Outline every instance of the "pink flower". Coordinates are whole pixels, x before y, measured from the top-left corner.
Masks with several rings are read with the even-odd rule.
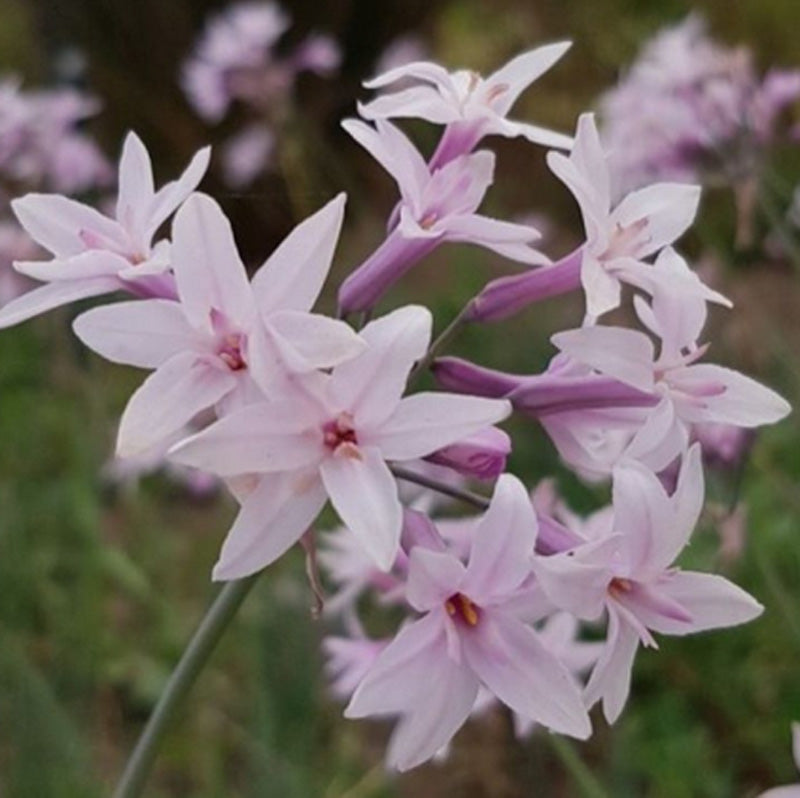
[[[588,737],[591,727],[572,676],[543,643],[532,628],[519,618],[515,602],[531,572],[531,559],[536,536],[536,518],[523,485],[515,478],[507,474],[498,479],[491,505],[476,528],[467,566],[451,553],[417,547],[411,550],[407,594],[410,605],[424,616],[402,628],[367,673],[345,711],[346,718],[398,713],[401,718],[389,745],[388,760],[390,765],[404,771],[425,761],[445,746],[471,713],[481,684],[515,711],[554,730],[581,738]]]
[[[562,42],[541,47],[517,57],[485,79],[471,70],[448,71],[435,63],[418,61],[397,67],[364,83],[368,89],[381,89],[401,81],[404,87],[392,93],[386,92],[368,103],[359,105],[359,113],[366,119],[419,118],[448,126],[430,165],[432,169],[441,167],[454,158],[471,152],[484,136],[493,134],[508,137],[522,136],[530,141],[552,147],[570,148],[571,141],[568,137],[541,127],[505,119],[521,92],[557,62],[569,47],[570,43]],[[408,80],[413,80],[417,85],[407,86]]]
[[[752,597],[720,576],[681,570],[673,566],[673,562],[688,542],[699,516],[705,495],[700,448],[695,444],[684,459],[674,495],[668,497],[658,479],[643,465],[630,461],[615,469],[613,487],[614,518],[610,534],[603,534],[604,524],[593,528],[600,534],[570,551],[536,559],[536,576],[547,597],[558,607],[586,620],[597,619],[605,609],[610,621],[605,649],[586,687],[586,702],[589,707],[602,698],[606,719],[613,723],[622,711],[629,692],[632,664],[639,643],[657,648],[652,632],[670,635],[682,635],[741,624],[758,616],[763,608]]]
[[[800,798],[800,784],[773,788],[758,796],[758,798]],[[793,753],[794,762],[798,769],[800,769],[800,723],[792,723]]]
[[[318,296],[329,268],[343,218],[345,196],[341,195],[296,228],[265,263],[250,283],[237,251],[231,227],[219,206],[209,197],[198,193],[189,198],[176,216],[173,228],[172,258],[179,301],[155,299],[118,303],[92,309],[75,320],[75,332],[87,346],[110,360],[156,370],[133,395],[121,419],[117,453],[127,457],[147,449],[187,423],[197,412],[224,401],[228,407],[262,397],[261,391],[275,391],[287,373],[305,373],[335,365],[362,351],[364,345],[346,324],[308,312]]]
[[[393,216],[397,222],[382,245],[344,281],[339,293],[339,304],[345,312],[368,309],[373,306],[385,291],[422,258],[445,241],[477,244],[518,262],[527,263],[547,263],[547,258],[529,245],[540,236],[535,229],[478,215],[476,211],[493,179],[495,158],[493,154],[485,151],[457,158],[441,168],[431,170],[408,138],[389,122],[378,120],[375,128],[357,120],[346,120],[342,126],[395,178],[402,198]]]
[[[155,190],[149,156],[140,139],[132,132],[125,139],[119,170],[119,189],[115,219],[111,219],[88,206],[59,195],[29,194],[12,202],[14,213],[31,237],[55,256],[51,261],[23,261],[15,263],[15,268],[21,273],[48,284],[36,288],[6,305],[0,312],[0,328],[10,326],[69,302],[118,290],[145,291],[149,280],[166,272],[170,265],[169,242],[162,240],[153,245],[153,239],[160,226],[180,206],[201,180],[209,162],[209,148],[199,150],[180,179]]]
[[[342,57],[335,40],[323,34],[312,34],[284,56],[278,55],[275,45],[292,24],[289,16],[277,3],[255,1],[236,3],[211,18],[192,55],[183,66],[181,83],[190,103],[203,118],[212,123],[220,122],[234,101],[242,101],[261,113],[273,114],[283,105],[300,71],[311,71],[321,75],[329,74],[337,68]]]
[[[597,317],[619,306],[621,282],[631,283],[651,293],[657,276],[643,261],[677,239],[689,226],[695,217],[700,195],[699,186],[661,183],[631,193],[612,207],[611,178],[606,155],[601,145],[593,114],[582,114],[579,120],[574,149],[568,157],[551,151],[547,159],[549,167],[572,192],[580,207],[587,241],[582,251],[581,280],[586,296],[587,314]],[[705,295],[715,301],[726,301],[695,279],[686,286],[688,291]]]
[[[707,313],[705,300],[697,296],[691,297],[680,291],[661,290],[654,295],[652,306],[643,301],[636,301],[637,314],[649,330],[662,341],[658,358],[650,337],[642,332],[617,327],[591,326],[555,334],[551,340],[565,354],[576,361],[645,393],[656,393],[662,398],[626,445],[625,455],[646,463],[656,471],[662,470],[687,447],[692,424],[709,422],[730,424],[746,428],[777,422],[791,411],[788,403],[774,392],[737,372],[717,365],[698,363],[708,346],[699,346],[697,340],[705,323]]]
[[[693,13],[682,22],[659,32],[645,44],[636,60],[617,85],[599,100],[604,132],[622,191],[632,190],[655,180],[701,181],[706,179],[729,182],[754,172],[763,160],[763,146],[774,140],[780,111],[800,96],[800,76],[797,71],[774,70],[760,81],[753,64],[752,53],[745,47],[728,48],[710,39],[704,19]]]
[[[389,569],[397,556],[402,522],[402,509],[388,461],[407,461],[422,457],[505,418],[510,410],[508,402],[440,393],[421,393],[401,399],[411,367],[426,351],[431,333],[431,316],[423,307],[407,306],[368,324],[361,333],[369,348],[356,357],[334,368],[330,374],[318,373],[288,385],[285,398],[255,404],[230,414],[176,448],[172,455],[180,462],[227,476],[249,473],[261,475],[257,486],[247,497],[223,547],[213,578],[231,580],[262,569],[288,549],[312,523],[329,497],[340,517],[383,571]]]

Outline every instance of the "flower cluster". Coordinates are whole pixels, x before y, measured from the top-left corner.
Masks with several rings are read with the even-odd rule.
[[[220,122],[235,102],[246,108],[253,119],[223,145],[223,162],[226,180],[235,187],[247,185],[270,164],[275,144],[275,131],[281,126],[286,104],[299,73],[307,71],[326,76],[338,68],[341,56],[336,42],[325,34],[312,34],[290,51],[280,55],[275,46],[292,25],[289,15],[276,3],[248,0],[227,8],[210,19],[192,54],[183,66],[182,83],[187,99],[201,117],[212,124]]]
[[[698,181],[743,179],[757,167],[765,146],[774,140],[781,111],[800,98],[800,70],[773,69],[762,79],[756,74],[751,54],[745,47],[727,48],[709,39],[703,19],[693,14],[680,24],[662,31],[646,44],[635,63],[617,86],[600,99],[606,141],[612,153],[620,191],[640,187],[657,178]]]
[[[121,154],[118,201],[113,218],[58,195],[30,194],[12,203],[18,219],[52,259],[17,262],[18,271],[45,283],[0,309],[0,325],[8,326],[73,300],[124,291],[129,299],[95,307],[74,320],[76,336],[102,357],[151,372],[130,399],[120,421],[117,452],[132,459],[168,446],[171,460],[221,477],[241,505],[212,572],[215,580],[239,580],[270,565],[298,541],[309,541],[322,508],[330,502],[344,526],[325,537],[318,559],[337,589],[327,608],[347,633],[325,641],[336,694],[347,701],[347,717],[392,716],[399,720],[387,754],[391,766],[412,768],[443,750],[468,717],[498,702],[512,710],[521,735],[537,725],[582,739],[592,733],[588,711],[598,702],[613,723],[628,698],[634,657],[640,645],[657,648],[656,635],[681,635],[748,622],[762,611],[758,601],[719,575],[682,570],[675,564],[698,522],[704,499],[702,432],[710,423],[744,430],[779,421],[790,409],[779,395],[734,371],[703,360],[709,347],[702,337],[709,302],[729,307],[728,299],[706,286],[672,246],[693,221],[700,190],[690,184],[658,183],[612,200],[612,171],[591,114],[580,117],[574,138],[506,118],[518,95],[555,63],[568,46],[555,43],[521,55],[488,77],[421,61],[399,67],[365,84],[383,91],[342,126],[396,180],[399,196],[384,240],[340,286],[336,319],[313,312],[334,256],[344,219],[345,197],[340,194],[298,225],[249,278],[224,211],[211,197],[195,191],[208,165],[208,150],[197,152],[181,178],[156,190],[146,148],[130,133]],[[444,337],[432,342],[433,314],[418,303],[379,314],[377,304],[394,283],[435,249],[454,241],[474,244],[528,267],[520,274],[491,281],[448,328],[497,321],[551,296],[580,290],[587,304],[582,326],[553,335],[554,359],[542,374],[513,375],[438,354]],[[477,212],[494,176],[494,154],[478,146],[489,133],[512,136],[552,147],[547,164],[577,199],[585,225],[582,246],[555,262],[535,248],[537,230]],[[586,520],[576,517],[542,487],[533,493],[505,468],[513,441],[497,427],[513,410],[541,424],[566,464],[581,476],[611,481],[611,504]],[[372,640],[357,615],[366,593],[405,617],[394,637]],[[439,145],[428,162],[391,119],[408,116],[445,126]],[[440,517],[436,494],[467,501],[483,514],[457,519]],[[600,320],[631,297],[642,330],[604,324]],[[414,391],[415,378],[430,366],[442,390]],[[276,15],[251,29],[273,39],[285,23]],[[490,497],[465,490],[468,479],[494,483]],[[365,311],[362,327],[347,324],[353,311]],[[592,625],[594,640],[582,639],[584,624]],[[159,233],[172,216],[169,238]]]

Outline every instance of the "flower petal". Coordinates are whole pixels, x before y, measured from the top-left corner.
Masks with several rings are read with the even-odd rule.
[[[201,351],[197,334],[188,324],[179,303],[170,300],[155,299],[116,303],[91,309],[79,316],[73,323],[73,329],[80,340],[91,349],[112,362],[131,365],[142,368],[156,368],[178,353],[186,350]]]
[[[172,262],[180,298],[190,322],[196,329],[213,332],[211,310],[219,311],[229,321],[245,327],[249,325],[254,309],[253,297],[245,269],[237,250],[230,224],[219,205],[209,196],[195,193],[184,204],[173,221]]]
[[[321,430],[315,428],[297,400],[277,402],[260,402],[249,405],[230,413],[202,431],[183,441],[170,451],[170,458],[177,462],[224,476],[234,476],[245,473],[268,473],[294,470],[318,463],[325,454]]]
[[[337,367],[333,372],[330,384],[330,394],[333,402],[354,415],[359,426],[377,426],[392,414],[398,405],[413,363],[424,355],[430,340],[432,320],[430,312],[421,306],[410,305],[398,309],[389,314],[371,322],[361,330],[360,335],[367,343],[369,348],[359,356]]]
[[[458,592],[465,574],[465,566],[452,554],[445,551],[433,551],[417,546],[412,549],[409,560],[409,569],[406,590],[406,597],[411,606],[422,612],[442,606],[450,596]]]
[[[0,329],[12,326],[57,307],[79,300],[112,292],[120,289],[120,281],[112,277],[98,277],[89,279],[53,282],[33,289],[7,303],[0,311]]]
[[[199,412],[211,406],[235,388],[238,379],[232,374],[201,361],[194,352],[182,352],[174,356],[149,376],[131,397],[121,419],[117,445],[117,454],[121,457],[131,457],[155,445],[189,421]]]
[[[328,274],[343,223],[346,195],[341,193],[314,214],[295,227],[253,276],[252,287],[261,314],[271,314],[278,310],[308,311],[315,303]]]
[[[345,323],[321,315],[291,310],[282,310],[270,315],[267,324],[273,341],[277,346],[284,361],[291,371],[299,373],[334,367],[360,354],[366,349],[366,345],[356,332]]]
[[[591,367],[599,372],[644,391],[652,390],[654,383],[653,371],[654,354],[652,341],[642,332],[624,328],[598,326],[593,326],[558,333],[551,338],[552,343],[565,354],[577,361]]]
[[[276,560],[296,542],[315,520],[326,501],[326,493],[316,472],[298,471],[286,473],[263,475],[253,492],[246,498],[236,519],[223,544],[219,559],[214,568],[213,577],[214,581],[239,579],[259,571]]]
[[[58,258],[67,258],[88,249],[81,235],[86,231],[100,234],[105,238],[121,242],[122,231],[118,225],[91,207],[59,195],[32,193],[11,201],[12,208],[19,221],[31,237]]]
[[[402,506],[398,497],[396,482],[378,450],[363,446],[358,449],[359,456],[333,455],[323,460],[320,466],[320,472],[332,504],[343,522],[357,537],[381,570],[389,571],[397,556],[402,525]]]
[[[546,647],[531,628],[516,619],[498,614],[485,613],[473,631],[462,635],[463,650],[467,662],[490,691],[513,710],[558,732],[582,739],[589,738],[591,726],[579,692],[574,680],[566,669]]]
[[[764,607],[750,595],[723,577],[713,574],[684,571],[679,571],[671,574],[658,586],[659,590],[683,607],[692,618],[689,623],[662,617],[651,628],[657,632],[673,635],[683,635],[713,629],[731,627],[753,620],[763,612]]]
[[[589,709],[599,700],[603,700],[603,712],[609,724],[613,724],[622,712],[630,691],[632,669],[635,656],[639,643],[639,638],[635,630],[619,618],[616,612],[610,611],[606,645],[592,673],[584,693],[584,701]]]
[[[479,605],[500,596],[506,597],[530,575],[538,525],[537,519],[527,491],[520,481],[512,475],[504,474],[498,478],[489,508],[480,520],[474,532],[464,589],[471,599]]]
[[[392,415],[377,428],[364,430],[363,439],[365,443],[379,447],[386,460],[408,460],[418,458],[458,441],[508,417],[511,412],[511,404],[506,400],[485,398],[445,393],[422,392],[401,400]]]

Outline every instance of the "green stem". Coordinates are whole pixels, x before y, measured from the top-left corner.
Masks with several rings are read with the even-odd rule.
[[[546,736],[553,750],[578,787],[584,798],[609,798],[609,795],[601,784],[577,753],[573,745],[565,738],[557,734],[548,734]]]
[[[161,742],[177,709],[192,687],[223,634],[255,582],[257,574],[246,578],[227,583],[218,594],[194,634],[166,685],[128,761],[124,772],[113,794],[113,798],[136,798],[142,794]]]
[[[431,364],[437,355],[455,336],[460,329],[466,322],[466,317],[471,308],[471,302],[468,302],[450,323],[434,341],[429,348],[424,356],[417,363],[414,367],[409,376],[409,382],[411,382],[420,376]]]

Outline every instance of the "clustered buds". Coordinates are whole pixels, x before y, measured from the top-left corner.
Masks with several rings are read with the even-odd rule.
[[[623,712],[638,646],[657,648],[657,636],[686,634],[745,623],[763,611],[758,601],[719,575],[681,570],[675,563],[696,527],[704,502],[703,449],[716,446],[713,430],[732,436],[782,419],[790,408],[775,392],[732,370],[709,362],[704,330],[708,302],[730,308],[730,301],[704,284],[674,246],[696,216],[698,186],[658,182],[616,199],[610,188],[615,177],[591,114],[579,117],[575,139],[505,117],[522,91],[561,58],[568,45],[556,43],[519,56],[487,78],[421,61],[397,68],[365,84],[383,91],[342,126],[396,181],[399,193],[385,239],[341,285],[337,319],[312,312],[328,273],[344,220],[345,196],[340,194],[294,229],[249,280],[226,215],[213,199],[196,191],[209,162],[209,150],[198,151],[181,177],[156,191],[147,149],[132,132],[125,141],[119,168],[119,197],[113,218],[57,194],[29,194],[13,203],[20,224],[53,258],[16,263],[18,271],[43,283],[0,309],[4,328],[74,300],[123,291],[129,298],[86,311],[73,322],[77,337],[102,357],[151,372],[130,399],[119,426],[118,455],[135,458],[168,448],[170,461],[221,477],[241,504],[213,572],[214,580],[236,580],[266,568],[313,529],[328,501],[344,524],[320,540],[318,560],[335,590],[324,611],[341,631],[324,642],[335,694],[347,703],[346,717],[391,716],[398,720],[389,748],[388,763],[405,770],[441,752],[467,719],[499,701],[513,713],[519,735],[539,726],[584,740],[592,731],[588,712],[598,701],[610,723]],[[475,244],[527,267],[517,275],[493,280],[472,300],[454,325],[496,322],[556,295],[581,291],[587,309],[580,326],[553,334],[554,357],[542,373],[515,375],[439,354],[430,310],[418,303],[380,314],[379,301],[400,277],[449,241]],[[537,230],[477,213],[494,177],[494,154],[477,146],[491,133],[549,146],[547,164],[580,205],[584,243],[563,257],[552,258],[535,249]],[[505,469],[513,440],[497,426],[513,412],[544,429],[566,465],[583,478],[611,481],[611,504],[585,520],[574,515],[545,486],[533,491]],[[200,51],[211,55],[187,70],[186,78],[208,116],[219,116],[264,60],[227,64],[228,50],[210,34]],[[390,120],[408,116],[445,126],[438,147],[428,162]],[[358,617],[366,595],[405,618],[394,636],[372,640]],[[630,301],[641,329],[602,323],[606,313]],[[251,34],[272,41],[288,22],[254,16]],[[481,513],[462,518],[440,513],[444,499],[468,502]],[[416,374],[430,366],[440,390],[414,391]],[[465,489],[469,479],[494,483],[490,498]],[[373,317],[359,328],[347,323],[354,310]],[[226,79],[217,96],[205,82]],[[585,623],[594,629],[592,641],[581,638]],[[158,233],[172,216],[169,239]]]

